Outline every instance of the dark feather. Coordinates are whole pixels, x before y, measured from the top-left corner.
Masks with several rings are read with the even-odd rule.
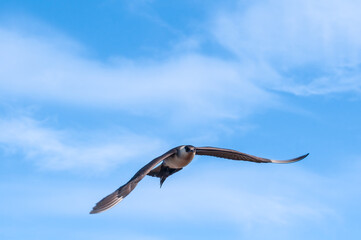
[[[174,148],[164,154],[156,158],[150,162],[142,168],[124,185],[119,188],[114,192],[110,194],[97,203],[90,213],[92,214],[101,212],[106,210],[114,206],[122,200],[137,186],[138,182],[142,180],[154,167],[166,158],[176,153],[176,149]]]
[[[253,162],[262,163],[289,163],[298,161],[308,156],[308,154],[303,155],[299,157],[287,160],[273,160],[259,157],[247,154],[233,150],[229,149],[225,149],[212,147],[196,147],[196,155],[205,155],[223,158],[235,160],[240,160]]]

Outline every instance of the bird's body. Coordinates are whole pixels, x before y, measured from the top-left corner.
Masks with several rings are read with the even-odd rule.
[[[114,206],[122,200],[137,186],[138,182],[144,178],[147,175],[160,178],[160,185],[162,186],[167,177],[181,170],[191,162],[195,155],[205,155],[229,159],[255,162],[260,163],[289,163],[298,161],[306,157],[308,154],[289,160],[273,160],[265,158],[262,158],[232,150],[212,147],[196,147],[189,145],[182,145],[172,149],[160,156],[154,159],[142,168],[125,184],[112,193],[107,196],[97,203],[96,205],[90,213],[98,213],[106,210]]]
[[[163,165],[168,167],[171,168],[177,169],[182,168],[188,165],[193,159],[195,155],[194,147],[192,148],[189,146],[188,146],[182,145],[184,146],[179,146],[178,149],[177,154],[175,154],[163,160]]]
[[[147,175],[160,178],[160,185],[162,186],[163,182],[167,179],[166,178],[175,173],[179,171],[184,167],[188,165],[193,159],[195,155],[195,151],[193,146],[187,146],[183,145],[176,148],[177,152],[174,154],[164,159],[162,164],[159,166],[151,170]]]

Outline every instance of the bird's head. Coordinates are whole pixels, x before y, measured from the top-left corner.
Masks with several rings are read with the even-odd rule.
[[[195,147],[191,145],[185,145],[184,148],[185,152],[190,153],[195,153]]]
[[[177,146],[177,151],[176,155],[179,157],[184,157],[188,158],[189,157],[193,158],[196,152],[196,150],[194,146],[190,145],[182,145],[178,147]]]

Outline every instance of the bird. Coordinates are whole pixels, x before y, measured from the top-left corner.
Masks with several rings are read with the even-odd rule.
[[[113,207],[124,199],[137,185],[146,175],[160,178],[160,186],[161,188],[167,177],[181,170],[191,162],[195,155],[205,155],[228,159],[254,162],[259,163],[291,163],[299,161],[303,159],[309,155],[309,153],[289,160],[274,160],[263,158],[240,152],[235,150],[213,147],[195,147],[191,145],[182,145],[171,149],[162,155],[154,159],[143,167],[126,183],[110,194],[105,197],[96,204],[91,211],[90,214],[100,213]]]

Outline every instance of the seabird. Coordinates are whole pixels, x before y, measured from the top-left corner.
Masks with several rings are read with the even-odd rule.
[[[308,156],[308,153],[299,157],[287,160],[274,160],[258,157],[233,150],[213,147],[195,147],[191,145],[182,145],[172,149],[160,156],[154,159],[142,168],[125,184],[112,193],[105,197],[96,204],[90,213],[91,214],[100,213],[113,207],[125,198],[137,185],[146,175],[160,178],[160,187],[167,177],[179,171],[190,163],[193,159],[195,155],[205,155],[235,160],[239,160],[260,163],[289,163],[296,162],[303,159]],[[157,166],[160,162],[161,164]]]

